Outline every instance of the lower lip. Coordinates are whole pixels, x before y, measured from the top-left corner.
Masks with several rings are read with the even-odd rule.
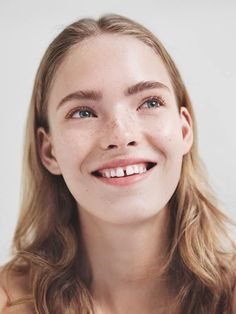
[[[145,172],[141,174],[137,174],[129,176],[123,177],[110,178],[102,177],[96,177],[96,178],[105,183],[110,185],[121,186],[127,186],[133,184],[142,180],[146,178],[153,170],[156,166],[154,166],[154,167]]]

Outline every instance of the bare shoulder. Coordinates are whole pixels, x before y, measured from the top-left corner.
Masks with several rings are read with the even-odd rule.
[[[23,277],[19,277],[7,276],[4,267],[0,267],[0,314],[20,314],[18,313],[26,314],[30,314],[34,313],[30,310],[29,306],[22,304],[11,306],[10,305],[11,302],[18,299],[24,298],[27,292],[26,285],[24,280]]]
[[[0,313],[5,313],[5,310],[8,304],[8,296],[5,289],[4,280],[4,276],[3,267],[0,267]]]
[[[6,309],[8,301],[7,295],[3,288],[2,287],[0,283],[0,313],[5,313],[4,310]]]

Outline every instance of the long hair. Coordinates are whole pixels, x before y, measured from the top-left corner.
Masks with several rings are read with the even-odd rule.
[[[72,47],[86,39],[103,34],[119,34],[136,38],[155,51],[161,58],[171,78],[179,109],[182,105],[187,108],[193,120],[194,141],[191,150],[184,156],[179,184],[168,204],[169,218],[169,243],[162,272],[170,278],[176,293],[172,302],[173,308],[180,307],[181,313],[202,314],[231,314],[231,301],[235,275],[232,267],[234,247],[227,232],[226,224],[229,220],[217,207],[213,194],[209,188],[205,170],[198,154],[196,124],[190,99],[180,75],[173,61],[159,40],[147,29],[134,21],[118,15],[105,15],[97,20],[89,19],[82,19],[68,26],[55,38],[46,51],[40,64],[35,81],[26,125],[23,167],[21,208],[13,243],[13,258],[6,267],[8,271],[24,275],[30,284],[29,295],[21,300],[11,300],[11,305],[26,302],[32,302],[36,313],[73,313],[90,314],[94,313],[93,302],[90,292],[91,276],[81,235],[80,224],[76,204],[62,177],[53,175],[43,166],[39,154],[39,145],[36,134],[38,127],[42,127],[50,133],[47,114],[48,98],[55,74]],[[232,244],[232,250],[225,243]]]

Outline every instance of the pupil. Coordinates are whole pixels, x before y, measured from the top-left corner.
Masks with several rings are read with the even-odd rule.
[[[156,107],[157,105],[157,101],[153,100],[151,101],[149,101],[150,106],[152,107]]]
[[[85,111],[81,111],[80,113],[80,117],[85,118],[83,117],[88,117],[89,116],[89,112],[84,110]]]

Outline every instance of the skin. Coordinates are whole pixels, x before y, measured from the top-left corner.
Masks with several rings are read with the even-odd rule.
[[[53,174],[63,176],[68,187],[77,202],[81,223],[82,232],[93,277],[91,292],[94,296],[96,313],[158,313],[165,312],[164,307],[169,301],[171,296],[170,284],[155,277],[149,273],[158,272],[167,243],[168,209],[167,204],[174,192],[179,181],[183,156],[190,150],[193,138],[191,117],[185,107],[178,110],[175,96],[168,72],[160,58],[152,49],[136,39],[129,36],[107,34],[85,40],[81,44],[75,45],[56,73],[49,97],[48,115],[50,130],[49,135],[42,128],[38,128],[38,139],[41,144],[40,153],[43,164]],[[127,187],[123,187],[108,185],[91,175],[91,171],[97,170],[103,163],[119,158],[128,158],[139,157],[157,162],[157,166],[153,170],[145,179]],[[74,99],[66,102],[58,108],[58,105],[65,96],[79,90],[99,90],[102,94],[102,100],[82,100]],[[159,81],[168,88],[153,88],[128,96],[123,93],[128,87],[142,81]],[[92,113],[87,118],[80,118],[78,110],[73,117],[68,118],[68,114],[79,106],[85,106],[92,109]],[[147,97],[162,97],[154,104],[161,105],[154,108],[148,107]]]

